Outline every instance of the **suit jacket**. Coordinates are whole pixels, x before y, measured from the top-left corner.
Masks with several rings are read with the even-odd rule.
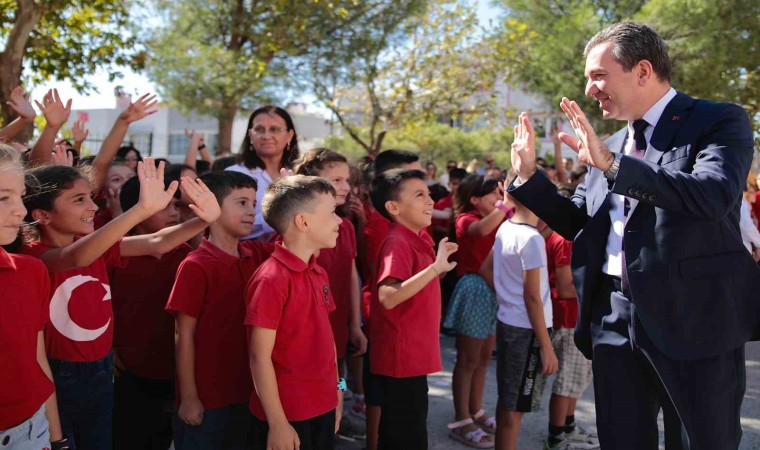
[[[639,200],[629,215],[623,238],[631,297],[641,324],[655,346],[667,356],[676,359],[697,359],[716,355],[742,346],[760,331],[760,269],[742,243],[739,222],[741,197],[753,156],[753,135],[747,113],[737,105],[698,100],[679,92],[667,106],[655,128],[643,160],[623,155],[616,181],[610,184],[599,169],[592,168],[571,199],[558,195],[555,186],[540,172],[518,187],[510,185],[509,192],[565,238],[574,240],[572,268],[581,308],[575,335],[576,344],[589,360],[592,354],[590,323],[594,303],[610,301],[597,295],[603,278],[602,267],[606,259],[606,245],[611,226],[609,214],[611,192]],[[612,151],[622,152],[627,136],[627,126],[605,142]]]

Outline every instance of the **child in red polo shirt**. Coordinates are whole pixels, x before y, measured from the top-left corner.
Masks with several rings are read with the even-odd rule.
[[[342,391],[346,382],[339,383],[336,362],[336,349],[328,315],[335,307],[327,274],[316,262],[315,252],[335,247],[342,220],[335,214],[336,200],[334,187],[323,178],[297,175],[279,179],[270,186],[263,199],[262,212],[267,223],[282,236],[282,243],[277,243],[272,257],[259,268],[246,289],[247,312],[244,320],[250,331],[249,347],[251,372],[256,390],[250,398],[250,409],[254,416],[254,450],[277,449],[332,450],[342,411]]]
[[[162,255],[146,255],[129,258],[124,267],[111,267],[108,274],[110,281],[114,314],[114,332],[113,353],[115,362],[113,436],[114,448],[128,450],[139,448],[168,448],[172,440],[172,420],[171,407],[174,397],[174,320],[164,309],[173,286],[179,265],[192,249],[186,242]],[[134,227],[131,235],[142,235],[151,234],[180,223],[177,205],[179,198],[178,192],[166,207]],[[141,190],[138,178],[131,178],[124,183],[119,192],[120,205],[127,210],[137,204]]]
[[[202,178],[221,204],[221,215],[215,223],[211,224],[208,238],[203,240],[198,249],[190,253],[180,267],[166,309],[174,315],[176,320],[177,412],[174,423],[174,442],[176,450],[203,449],[230,449],[249,448],[251,417],[246,404],[251,395],[252,385],[248,364],[246,341],[246,330],[242,322],[245,314],[244,290],[249,279],[262,262],[271,254],[273,246],[256,240],[240,242],[239,239],[249,234],[255,218],[256,180],[240,172],[224,171],[206,174]]]
[[[47,310],[49,302],[50,283],[47,270],[39,260],[26,256],[9,254],[0,246],[0,282],[3,313],[0,317],[0,349],[4,370],[0,371],[0,444],[5,448],[28,450],[52,447],[58,449],[68,448],[61,431],[51,371],[46,357],[43,330],[48,321]],[[26,212],[21,199],[25,189],[23,168],[14,149],[0,143],[0,245],[10,245],[16,238]]]
[[[447,260],[457,249],[457,245],[442,239],[436,253],[433,249],[433,240],[424,231],[431,223],[433,201],[429,195],[424,173],[420,171],[396,169],[376,176],[372,183],[371,198],[376,209],[392,222],[378,256],[371,306],[372,318],[370,333],[371,346],[370,355],[372,372],[379,377],[381,392],[381,413],[378,448],[427,450],[427,375],[441,370],[439,331],[441,304],[439,276],[453,269],[457,265]]]

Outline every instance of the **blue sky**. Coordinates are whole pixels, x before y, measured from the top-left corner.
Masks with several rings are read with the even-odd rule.
[[[97,88],[97,92],[91,92],[87,94],[80,94],[67,82],[55,82],[45,83],[34,88],[32,92],[32,99],[40,100],[47,90],[54,87],[58,89],[63,99],[73,98],[73,109],[80,109],[115,108],[115,102],[113,91],[116,86],[123,86],[127,92],[133,94],[133,98],[148,92],[156,93],[155,86],[143,75],[135,73],[127,68],[119,70],[124,74],[124,78],[112,82],[108,82],[108,73],[103,71],[98,72],[89,77],[89,81]],[[493,0],[470,0],[473,4],[477,4],[477,10],[478,16],[483,26],[489,26],[489,20],[494,18],[500,13],[500,9],[493,6]],[[311,98],[293,99],[311,103]]]

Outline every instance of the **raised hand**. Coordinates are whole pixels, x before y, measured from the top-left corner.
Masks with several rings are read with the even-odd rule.
[[[155,95],[147,94],[141,96],[119,115],[119,119],[129,124],[130,124],[143,118],[153,114],[158,111],[155,107],[158,102]]]
[[[59,128],[68,120],[71,110],[72,100],[70,99],[64,104],[56,88],[52,90],[49,90],[43,98],[42,104],[35,100],[35,103],[42,112],[45,118],[47,125],[53,128]]]
[[[279,172],[280,176],[280,177],[293,176],[294,174],[294,173],[292,169],[285,168],[281,168]]]
[[[449,271],[455,268],[458,262],[450,262],[449,257],[458,250],[458,244],[454,243],[449,243],[447,237],[444,237],[439,243],[435,261],[432,265],[439,275]]]
[[[85,141],[88,136],[89,132],[84,123],[79,121],[75,121],[71,129],[72,137],[75,142],[81,142]]]
[[[20,118],[28,122],[33,121],[37,114],[30,102],[23,94],[23,90],[21,86],[18,86],[12,90],[10,96],[10,100],[5,103],[12,110],[18,114]]]
[[[73,167],[74,163],[74,153],[68,150],[66,145],[63,141],[55,145],[55,148],[51,154],[51,158],[50,163],[54,166],[62,166]]]
[[[136,206],[141,208],[150,216],[164,209],[172,199],[178,187],[178,181],[173,181],[166,189],[164,185],[164,161],[160,162],[157,168],[152,157],[147,157],[144,161],[138,162],[137,171],[137,175],[140,182],[140,193],[138,202]]]
[[[603,171],[607,171],[613,162],[614,157],[604,143],[598,136],[585,115],[582,111],[577,103],[566,98],[563,98],[560,105],[575,133],[577,138],[563,132],[559,133],[559,139],[577,153],[580,161],[597,168]]]
[[[187,195],[191,202],[188,206],[196,216],[207,223],[215,222],[221,214],[221,210],[215,196],[209,189],[200,179],[194,180],[189,177],[182,177],[181,181],[180,190]]]
[[[514,139],[511,148],[511,156],[512,166],[518,175],[521,181],[526,181],[536,172],[535,132],[527,113],[523,112],[518,118],[518,122],[514,128]]]

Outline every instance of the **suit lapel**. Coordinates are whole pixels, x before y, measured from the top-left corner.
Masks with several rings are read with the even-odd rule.
[[[671,143],[682,123],[686,122],[687,116],[687,112],[692,106],[694,99],[685,94],[678,92],[674,98],[669,102],[655,127],[644,157],[645,160],[658,164],[663,154],[668,151]]]

